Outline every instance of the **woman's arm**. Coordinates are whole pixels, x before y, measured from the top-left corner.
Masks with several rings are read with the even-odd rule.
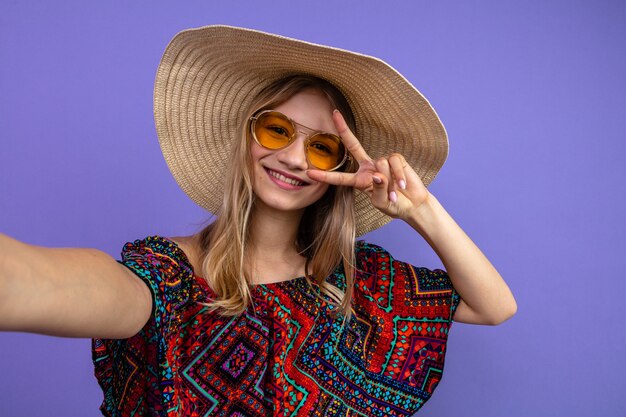
[[[474,324],[497,325],[513,316],[517,309],[516,302],[509,288],[496,269],[447,212],[439,202],[426,188],[419,177],[400,154],[393,154],[387,158],[381,158],[375,161],[376,171],[373,175],[371,200],[375,207],[393,217],[404,220],[426,240],[441,259],[453,284],[461,299],[454,316],[455,321]]]
[[[75,337],[125,338],[136,334],[148,320],[152,306],[151,294],[146,285],[128,269],[103,252],[94,249],[46,248],[23,243],[0,233],[0,330],[38,333],[57,336]]]
[[[514,315],[517,309],[516,302],[509,288],[495,268],[480,250],[457,224],[433,195],[429,193],[427,199],[412,211],[405,219],[430,245],[442,261],[452,282],[454,287],[461,297],[461,301],[454,316],[455,321],[477,324],[495,325],[501,323]]]
[[[332,115],[336,128],[348,149],[360,166],[356,173],[329,172],[314,170],[307,171],[308,176],[314,180],[336,185],[352,186],[368,194],[373,205],[388,216],[404,220],[423,236],[440,257],[445,266],[455,288],[462,298],[454,317],[456,321],[478,324],[499,324],[514,315],[517,308],[515,300],[509,288],[494,267],[427,189],[415,171],[400,154],[394,154],[374,160],[370,157],[350,130],[339,112],[335,110]]]

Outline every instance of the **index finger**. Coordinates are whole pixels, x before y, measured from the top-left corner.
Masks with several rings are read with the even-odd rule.
[[[361,144],[348,126],[339,110],[335,109],[333,112],[333,120],[340,136],[347,149],[359,164],[363,161],[371,161],[372,159],[363,148]]]

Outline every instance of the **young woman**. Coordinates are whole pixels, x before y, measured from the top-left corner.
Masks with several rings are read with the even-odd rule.
[[[50,249],[28,245],[0,234],[0,329],[92,338],[96,375],[105,395],[101,410],[106,416],[264,416],[411,416],[430,396],[441,378],[450,321],[496,325],[515,314],[516,302],[501,276],[426,188],[445,160],[448,146],[444,128],[427,101],[395,70],[375,58],[246,29],[212,26],[180,32],[170,43],[159,67],[155,89],[155,117],[163,154],[178,183],[197,203],[216,214],[216,221],[196,235],[176,238],[153,236],[126,244],[119,263],[100,251],[88,249]],[[385,249],[354,239],[386,223],[391,218],[401,218],[426,239],[440,257],[448,272],[418,268],[393,259]]]

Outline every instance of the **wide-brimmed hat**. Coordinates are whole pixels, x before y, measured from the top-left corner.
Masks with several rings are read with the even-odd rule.
[[[253,30],[226,26],[206,26],[180,32],[171,40],[164,53],[157,71],[154,94],[154,109],[157,132],[164,157],[179,186],[198,204],[212,213],[217,213],[223,201],[225,173],[232,161],[230,149],[252,101],[261,90],[278,79],[295,74],[305,74],[328,80],[344,94],[355,115],[356,135],[369,155],[374,159],[395,152],[402,154],[427,186],[432,181],[447,158],[448,144],[446,132],[434,109],[418,90],[391,66],[379,59],[353,52]],[[372,206],[367,195],[356,190],[355,207],[357,235],[362,235],[388,223],[391,219]]]

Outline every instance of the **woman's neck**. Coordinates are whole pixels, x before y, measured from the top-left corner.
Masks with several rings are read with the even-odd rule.
[[[304,210],[296,211],[280,211],[260,204],[256,204],[250,217],[250,231],[248,244],[248,248],[254,258],[261,257],[261,258],[274,257],[278,254],[289,257],[297,254],[297,249],[295,244],[300,223]]]
[[[305,267],[307,258],[299,254],[295,243],[301,218],[304,211],[279,211],[259,204],[255,207],[250,219],[250,231],[246,259],[246,267],[253,283],[258,284],[283,281],[306,275]]]

